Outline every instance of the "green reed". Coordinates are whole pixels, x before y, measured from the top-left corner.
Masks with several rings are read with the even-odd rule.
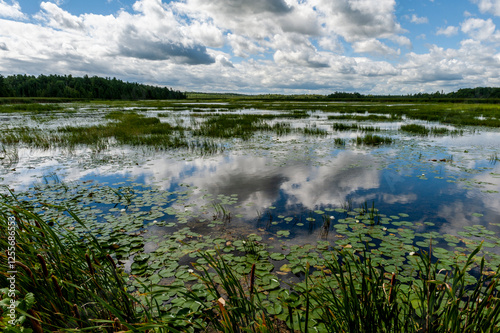
[[[356,139],[356,144],[360,145],[364,144],[365,145],[374,145],[389,144],[393,142],[393,140],[389,137],[381,136],[370,134],[366,134],[366,135],[362,137],[358,136]]]
[[[7,286],[8,271],[12,271],[7,254],[4,250],[12,247],[6,236],[11,221],[15,221],[15,244],[14,248],[15,256],[15,285],[17,290],[16,301],[17,319],[14,326],[0,320],[0,330],[8,332],[21,332],[20,327],[31,328],[34,332],[51,331],[85,330],[95,332],[114,332],[127,330],[141,331],[147,329],[146,323],[153,318],[148,310],[137,312],[137,301],[126,289],[127,276],[108,252],[101,247],[97,239],[90,233],[77,235],[70,231],[60,227],[54,222],[51,226],[39,215],[20,207],[22,203],[13,198],[12,204],[2,203],[0,211],[0,227],[1,231],[0,246],[3,250],[0,254],[0,285]],[[83,221],[70,211],[65,211],[74,218],[75,223],[84,226]],[[8,304],[10,299],[3,289],[3,303]],[[4,308],[0,306],[0,318],[6,315]]]

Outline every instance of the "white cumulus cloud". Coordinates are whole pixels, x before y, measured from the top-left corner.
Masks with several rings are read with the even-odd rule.
[[[0,0],[0,17],[6,18],[19,19],[25,19],[26,15],[22,12],[21,7],[17,1],[13,0],[8,3],[8,2],[4,0]]]
[[[476,18],[469,18],[461,24],[461,31],[469,35],[473,38],[480,40],[485,40],[493,36],[496,28],[495,24],[489,19],[485,20]]]
[[[495,15],[496,16],[500,16],[500,0],[472,0],[473,2],[477,4],[481,12],[486,13],[484,12],[489,12]]]
[[[423,24],[428,23],[428,18],[426,17],[418,17],[417,15],[413,14],[411,17],[410,21],[413,23],[418,24]]]
[[[450,37],[457,34],[459,29],[455,26],[448,26],[445,28],[438,28],[436,35],[443,35],[449,37]]]

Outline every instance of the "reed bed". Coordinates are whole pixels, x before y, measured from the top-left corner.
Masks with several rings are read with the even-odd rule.
[[[362,137],[358,136],[356,139],[356,144],[361,145],[375,145],[388,144],[392,143],[393,140],[389,137],[381,136],[370,134],[366,134],[366,135]]]

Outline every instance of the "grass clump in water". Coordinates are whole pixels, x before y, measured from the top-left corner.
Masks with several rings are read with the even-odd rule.
[[[184,139],[184,129],[180,127],[175,127],[167,123],[161,122],[159,118],[153,117],[148,117],[136,113],[116,111],[112,111],[104,117],[107,119],[116,120],[105,125],[92,126],[88,127],[75,127],[71,126],[65,127],[59,130],[62,134],[64,140],[71,146],[82,144],[92,145],[98,140],[108,140],[114,138],[119,144],[142,145],[154,147],[159,149],[189,147],[188,141]]]
[[[335,122],[332,126],[335,131],[351,131],[356,130],[359,128],[357,124],[348,124]]]
[[[302,132],[306,135],[317,136],[325,136],[327,135],[327,131],[324,129],[319,128],[314,126],[309,126],[304,128],[303,128]]]
[[[403,131],[415,134],[424,135],[428,135],[430,132],[430,130],[425,127],[426,126],[415,124],[405,124],[407,125],[402,125],[400,129]]]
[[[346,140],[341,138],[335,138],[334,140],[334,144],[344,146],[346,145]]]
[[[51,103],[47,104],[33,103],[25,103],[21,104],[0,105],[0,113],[28,112],[39,114],[37,113],[45,113],[53,111],[60,111],[64,109],[64,107],[58,104]]]
[[[377,135],[369,134],[364,135],[366,136],[360,137],[358,136],[356,139],[356,143],[359,145],[377,145],[386,144],[390,144],[394,141],[389,137],[386,137]]]
[[[263,119],[257,115],[243,114],[245,115],[225,114],[221,114],[219,115],[212,115],[205,120],[205,122],[200,125],[199,129],[193,130],[193,135],[198,136],[202,136],[216,138],[239,138],[245,140],[250,139],[256,131],[268,129],[268,126],[265,125]]]

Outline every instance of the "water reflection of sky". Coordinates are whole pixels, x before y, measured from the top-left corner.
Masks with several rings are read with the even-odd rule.
[[[408,220],[416,222],[434,222],[437,230],[443,233],[454,233],[465,226],[480,224],[487,226],[491,222],[500,222],[500,195],[494,191],[500,191],[500,163],[489,163],[486,159],[478,160],[469,157],[469,153],[455,154],[452,162],[431,161],[431,157],[450,154],[445,150],[433,150],[433,143],[429,151],[417,152],[413,145],[381,149],[330,149],[330,154],[324,154],[325,146],[316,146],[317,155],[302,155],[310,152],[297,150],[294,158],[277,164],[274,156],[234,153],[205,157],[183,159],[165,154],[150,155],[133,161],[127,159],[127,150],[118,154],[99,165],[85,164],[90,155],[89,150],[74,151],[69,158],[63,159],[64,151],[43,152],[32,150],[21,150],[18,164],[3,168],[1,183],[20,190],[31,184],[44,181],[43,175],[57,174],[60,181],[77,183],[90,180],[112,184],[132,181],[156,187],[161,190],[172,191],[179,189],[181,184],[200,189],[216,196],[238,194],[238,208],[232,208],[234,215],[240,214],[239,224],[252,223],[259,226],[263,221],[256,222],[256,215],[269,212],[269,207],[277,207],[271,212],[276,216],[312,216],[311,212],[318,209],[339,208],[350,202],[353,207],[374,206],[386,215],[409,214]],[[315,236],[313,231],[319,228],[319,224],[296,229],[293,235],[306,241]],[[194,195],[183,204],[196,208],[204,203],[199,196]],[[275,231],[284,228],[283,224],[269,228]],[[481,213],[483,217],[475,216],[471,213]],[[311,156],[316,156],[316,160],[311,160]],[[447,139],[440,139],[442,144]]]

